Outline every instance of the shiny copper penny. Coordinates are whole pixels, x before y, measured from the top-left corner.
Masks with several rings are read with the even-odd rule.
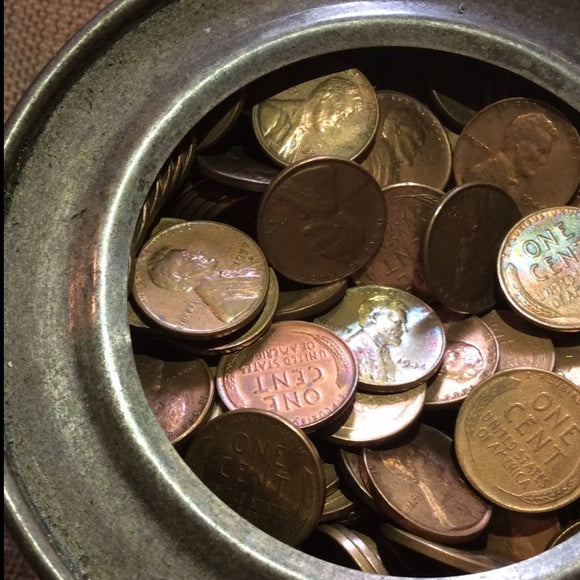
[[[328,284],[313,286],[307,286],[290,290],[281,291],[277,308],[274,316],[275,320],[287,320],[306,319],[321,314],[336,305],[344,296],[348,287],[348,280],[339,280]]]
[[[266,301],[260,313],[245,327],[224,337],[210,340],[201,340],[197,341],[181,339],[171,337],[170,340],[179,345],[181,349],[204,356],[219,356],[239,350],[248,346],[257,340],[266,332],[273,321],[273,317],[277,307],[279,292],[277,278],[273,270],[270,267],[269,272],[270,273],[268,291],[266,297]]]
[[[221,357],[217,368],[216,385],[221,400],[228,409],[247,408],[261,408],[280,414],[309,433],[330,421],[353,402],[357,380],[357,365],[353,354],[345,343],[328,330],[315,324],[302,321],[281,321],[273,324],[261,338],[244,349]]]
[[[545,207],[564,205],[573,197],[580,179],[580,138],[577,131],[570,121],[556,108],[537,100],[521,97],[498,100],[478,112],[465,126],[461,133],[454,150],[453,169],[456,183],[483,182],[493,184],[507,192],[516,201],[523,217]]]
[[[369,285],[349,288],[340,303],[323,316],[315,318],[314,322],[328,328],[343,339],[354,353],[359,366],[359,389],[367,392],[386,393],[400,392],[419,385],[434,374],[441,363],[445,347],[445,337],[442,323],[432,309],[422,301],[406,291],[389,287]]]
[[[452,544],[464,542],[477,536],[486,528],[491,516],[491,506],[467,485],[455,465],[453,457],[453,440],[442,432],[423,423],[416,431],[395,445],[377,449],[364,448],[363,461],[371,492],[384,512],[403,528],[431,540]]]
[[[580,497],[580,387],[552,372],[526,368],[515,368],[497,373],[484,381],[469,394],[460,408],[455,429],[455,450],[463,472],[475,488],[492,502],[509,510],[528,513],[540,513],[552,511],[569,504]]]
[[[345,422],[335,431],[328,436],[329,440],[338,445],[349,447],[373,447],[384,443],[405,429],[417,419],[422,410],[425,401],[426,385],[422,384],[401,393],[383,394],[364,393],[360,391],[356,393],[353,406]]]
[[[494,570],[513,563],[513,561],[499,555],[480,550],[453,547],[432,541],[385,522],[380,524],[380,531],[386,538],[417,553],[467,573],[476,573]]]
[[[464,399],[471,390],[484,379],[490,376],[496,371],[499,360],[499,346],[496,336],[485,322],[476,315],[465,319],[443,323],[446,337],[446,346],[441,367],[438,372],[429,383],[426,393],[425,405],[429,407],[437,407],[456,404]]]
[[[137,259],[133,291],[134,298],[141,310],[156,324],[171,332],[196,338],[215,338],[239,329],[255,317],[264,304],[269,284],[268,266],[265,257],[256,242],[239,230],[221,223],[196,221],[172,226],[160,232],[145,244]]]
[[[498,250],[507,232],[520,218],[520,213],[515,203],[508,194],[494,186],[483,184],[469,184],[452,189],[443,197],[433,215],[424,237],[422,254],[423,270],[427,284],[434,297],[448,308],[467,314],[480,314],[494,307],[496,300],[496,266]]]
[[[426,185],[410,183],[403,183],[384,188],[382,191],[387,211],[387,220],[383,239],[377,252],[352,278],[356,285],[381,285],[394,287],[410,292],[427,301],[432,298],[425,282],[419,254],[426,229],[439,201],[444,195],[443,191]]]
[[[407,94],[395,91],[379,90],[377,96],[379,104],[380,116],[376,137],[368,153],[364,157],[361,163],[377,180],[382,187],[404,182],[414,182],[441,189],[445,187],[451,174],[452,159],[451,148],[446,132],[441,123],[425,104]]]
[[[484,315],[482,319],[490,328],[498,340],[499,356],[497,371],[521,367],[532,367],[550,371],[554,369],[555,359],[555,350],[553,342],[545,332],[530,323],[515,311],[504,309],[495,309]]]
[[[512,307],[532,322],[545,328],[562,332],[580,332],[580,208],[562,206],[542,209],[523,218],[508,232],[500,248],[497,263],[497,270],[501,289]]]
[[[208,366],[202,359],[184,360],[166,360],[144,354],[135,354],[136,367],[148,402],[159,424],[163,429],[171,443],[175,445],[189,437],[208,417],[214,398],[214,381]]]
[[[316,157],[293,164],[280,173],[263,196],[260,204],[257,226],[259,242],[272,267],[289,279],[304,284],[319,285],[344,279],[364,265],[376,252],[381,242],[385,228],[386,210],[379,185],[369,173],[356,163],[335,157]]]
[[[334,71],[314,78],[309,78],[261,101],[252,108],[252,118],[255,134],[264,151],[279,165],[285,166],[306,158],[323,155],[337,156],[346,159],[354,159],[366,149],[374,136],[378,124],[379,112],[376,93],[367,78],[355,68]]]
[[[313,531],[321,516],[324,499],[324,478],[321,459],[315,447],[304,433],[282,417],[267,411],[252,409],[242,409],[225,413],[205,424],[195,433],[184,455],[184,460],[198,477],[221,499],[244,518],[275,538],[293,546],[300,544]]]

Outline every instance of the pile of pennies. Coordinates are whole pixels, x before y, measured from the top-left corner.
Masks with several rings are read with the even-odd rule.
[[[452,575],[494,569],[529,558],[572,536],[580,528],[580,144],[577,113],[546,91],[510,73],[475,60],[410,49],[364,49],[303,61],[275,72],[232,94],[194,126],[168,159],[143,206],[132,245],[128,309],[137,370],[156,420],[192,472],[233,510],[270,535],[313,556],[366,572],[410,576]]]

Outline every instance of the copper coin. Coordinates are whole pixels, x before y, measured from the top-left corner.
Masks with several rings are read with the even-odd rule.
[[[331,524],[322,524],[317,527],[317,531],[321,534],[323,534],[335,542],[336,546],[344,552],[352,563],[354,568],[372,574],[388,574],[381,559],[378,554],[376,546],[371,538],[337,523]]]
[[[265,532],[281,541],[293,546],[300,544],[313,531],[321,516],[324,499],[324,478],[321,459],[315,447],[304,433],[282,417],[264,410],[242,409],[221,414],[203,426],[195,433],[183,459],[198,477],[222,500],[240,515]]]
[[[361,163],[377,180],[382,187],[403,182],[415,182],[441,189],[447,184],[451,173],[452,157],[451,148],[446,132],[441,123],[425,104],[407,94],[395,91],[379,90],[377,96],[379,104],[380,116],[376,137],[369,152],[365,156]]]
[[[496,336],[485,322],[476,315],[462,320],[443,323],[446,337],[446,346],[442,364],[437,374],[429,383],[426,394],[425,405],[429,407],[436,407],[455,404],[463,400],[472,389],[484,379],[490,376],[496,371],[499,360],[499,346]]]
[[[497,265],[499,281],[503,292],[512,307],[532,322],[545,328],[562,332],[580,332],[580,208],[561,206],[539,210],[521,219],[507,234],[499,250]]]
[[[214,381],[208,366],[202,359],[184,360],[166,360],[144,354],[135,354],[136,367],[148,402],[159,424],[165,432],[171,443],[175,445],[189,437],[195,429],[199,427],[207,417],[212,405],[214,396]]]
[[[580,521],[576,521],[568,526],[557,535],[550,543],[549,548],[553,547],[568,539],[576,536],[580,531]]]
[[[219,356],[239,350],[248,346],[257,340],[266,332],[273,321],[273,317],[276,310],[279,293],[277,278],[273,270],[270,267],[270,273],[268,290],[265,303],[262,309],[256,318],[251,321],[249,325],[224,337],[216,339],[195,341],[175,338],[172,339],[181,349],[204,356]]]
[[[348,289],[340,303],[323,316],[315,318],[314,322],[328,328],[343,339],[354,353],[359,366],[359,389],[369,392],[384,393],[400,392],[419,385],[434,374],[441,363],[445,347],[445,337],[442,323],[430,307],[415,296],[403,290],[381,286],[358,286]]]
[[[262,408],[282,415],[307,432],[313,431],[330,421],[353,402],[357,378],[356,360],[347,345],[330,331],[313,323],[301,321],[283,321],[272,324],[264,335],[245,349],[223,356],[218,364],[216,380],[217,390],[221,400],[228,409],[247,408]]]
[[[467,314],[480,314],[494,307],[496,300],[496,266],[498,250],[507,232],[521,217],[515,203],[508,194],[494,186],[483,184],[469,184],[452,189],[442,198],[431,219],[423,240],[423,270],[428,287],[436,299],[448,308]]]
[[[469,394],[460,408],[455,427],[455,450],[461,468],[474,487],[493,503],[510,510],[528,513],[541,513],[556,510],[580,498],[580,388],[566,379],[548,371],[526,368],[515,368],[497,373],[481,383]]]
[[[574,126],[561,112],[546,103],[523,97],[516,97],[498,101],[489,105],[477,113],[463,128],[454,151],[453,166],[456,183],[461,184],[469,182],[484,182],[496,185],[512,196],[524,216],[547,207],[566,204],[574,195],[580,179],[580,138]]]
[[[379,185],[369,173],[356,163],[334,157],[315,157],[292,165],[283,170],[271,184],[260,203],[257,226],[259,242],[272,267],[289,279],[299,283],[315,285],[337,281],[345,278],[363,266],[376,252],[382,240],[385,228],[386,210]]]
[[[335,431],[328,436],[329,440],[339,445],[359,447],[374,447],[386,442],[405,429],[417,419],[423,408],[425,400],[426,385],[422,384],[418,386],[401,393],[385,394],[377,394],[357,392],[353,406],[345,422]]]
[[[231,130],[240,116],[244,105],[244,95],[240,92],[235,92],[215,107],[200,120],[196,125],[193,130],[198,142],[197,151],[202,152],[206,151],[221,141]]]
[[[337,457],[337,467],[346,485],[357,498],[375,512],[379,511],[377,503],[365,482],[361,474],[362,449],[350,449],[339,447]]]
[[[210,154],[209,153],[197,155],[196,160],[196,165],[201,173],[207,177],[224,184],[250,191],[259,192],[264,192],[279,171],[279,167],[269,164],[254,156],[250,155],[242,145],[231,145],[225,150]]]
[[[339,280],[332,283],[315,286],[307,286],[297,289],[281,291],[277,308],[274,316],[275,320],[290,320],[303,319],[315,316],[322,313],[331,308],[344,297],[348,286],[348,280]]]
[[[490,522],[491,506],[467,485],[455,465],[453,457],[453,440],[442,432],[432,427],[422,424],[417,430],[397,445],[376,449],[364,448],[363,461],[371,492],[385,513],[403,528],[431,540],[452,544],[464,542],[479,535]]]
[[[380,524],[380,531],[386,538],[413,551],[466,573],[474,573],[485,572],[509,565],[514,562],[499,555],[480,550],[476,550],[464,548],[458,548],[431,541],[385,522]]]
[[[541,553],[550,547],[551,542],[561,531],[560,521],[556,512],[550,512],[538,514],[529,514],[503,509],[495,505],[493,513],[487,532],[486,541],[486,551],[505,558],[514,562],[522,561]]]
[[[394,287],[410,292],[427,301],[432,298],[425,282],[419,255],[423,238],[430,220],[440,200],[444,195],[443,191],[422,184],[405,183],[385,187],[382,191],[386,205],[387,219],[383,240],[376,254],[357,272],[351,277],[356,285],[381,285]]]
[[[352,160],[367,148],[376,131],[379,115],[377,96],[370,82],[356,68],[334,71],[328,74],[311,78],[287,88],[255,105],[252,110],[252,118],[255,134],[264,151],[279,165],[285,166],[306,158],[324,155],[335,156]]]
[[[267,262],[258,245],[248,236],[235,228],[216,222],[203,222],[197,221],[172,226],[160,232],[145,244],[137,259],[133,291],[134,298],[141,310],[156,324],[171,332],[197,338],[211,338],[225,335],[238,329],[248,323],[262,308],[267,294],[269,279]]]
[[[499,356],[497,371],[520,367],[532,367],[551,371],[554,367],[555,361],[555,349],[552,340],[541,329],[535,328],[525,319],[513,311],[505,309],[494,309],[481,318],[489,326],[498,340]]]
[[[555,362],[553,371],[580,386],[580,345],[576,346],[554,346],[555,356]]]

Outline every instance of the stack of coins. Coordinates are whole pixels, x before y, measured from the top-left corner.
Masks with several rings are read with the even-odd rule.
[[[165,166],[144,207],[133,243],[129,312],[136,366],[153,413],[186,464],[227,505],[265,532],[312,555],[370,573],[412,576],[461,574],[489,570],[532,557],[577,533],[580,515],[580,147],[577,112],[535,85],[479,61],[424,51],[377,49],[345,52],[304,61],[266,76],[231,96],[192,129]]]

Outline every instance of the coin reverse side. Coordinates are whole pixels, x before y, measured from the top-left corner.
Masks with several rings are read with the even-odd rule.
[[[499,250],[497,268],[500,285],[505,296],[513,308],[533,323],[548,329],[563,332],[580,332],[580,208],[561,206],[540,210],[521,219],[507,234]]]
[[[559,509],[580,497],[580,387],[553,372],[529,368],[515,368],[497,373],[481,383],[466,398],[459,411],[455,428],[455,450],[461,468],[474,487],[493,503],[510,510],[529,513],[540,513]]]
[[[186,451],[184,460],[199,478],[221,499],[240,515],[268,534],[292,546],[300,544],[314,529],[320,518],[324,502],[324,477],[321,459],[314,445],[302,431],[280,416],[267,411],[242,409],[221,414],[202,426],[196,433]]]

